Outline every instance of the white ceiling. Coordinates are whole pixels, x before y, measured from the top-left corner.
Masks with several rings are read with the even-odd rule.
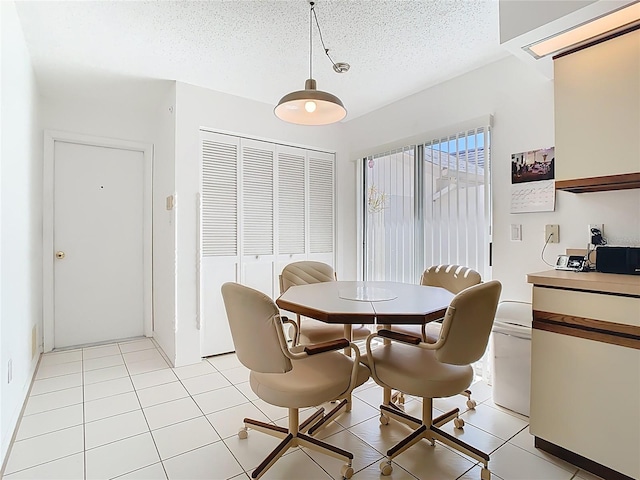
[[[74,84],[96,78],[125,76],[176,80],[275,105],[284,94],[302,89],[309,72],[309,6],[306,0],[212,0],[203,2],[147,1],[19,1],[17,7],[40,87],[44,92],[60,84]],[[349,120],[448,79],[509,55],[499,44],[498,0],[316,0],[316,10],[325,43],[336,62],[346,61],[352,66],[348,73],[336,75],[324,53],[314,25],[313,75],[319,88],[339,96],[347,107]]]

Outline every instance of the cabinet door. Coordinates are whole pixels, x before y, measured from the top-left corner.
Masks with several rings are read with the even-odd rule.
[[[637,458],[640,447],[640,350],[551,332],[533,329],[532,337],[531,415],[530,432],[534,435],[633,478],[640,478],[640,463]],[[594,442],[594,436],[601,440]]]
[[[225,281],[238,282],[260,291],[273,298],[279,295],[279,273],[285,265],[294,261],[310,259],[334,265],[334,155],[223,134],[216,134],[202,131],[201,135],[202,147],[202,172],[200,288],[201,352],[203,356],[227,352],[233,348],[220,288]]]
[[[222,257],[202,257],[201,262],[201,270],[200,293],[201,301],[201,322],[200,343],[201,353],[203,357],[235,351],[227,319],[226,312],[221,293],[221,286],[227,282],[238,282],[238,264],[236,260]]]
[[[292,147],[278,146],[277,152],[278,164],[278,196],[277,200],[278,210],[278,255],[300,255],[305,253],[306,231],[306,186],[305,182],[306,172],[306,150]]]
[[[261,291],[272,298],[278,290],[273,279],[273,272],[275,257],[275,246],[274,235],[275,229],[274,188],[275,182],[274,171],[275,145],[271,143],[251,140],[241,139],[241,180],[240,197],[241,209],[240,213],[242,270],[241,283]]]
[[[234,348],[220,289],[222,284],[229,281],[238,282],[238,175],[239,139],[230,136],[201,132],[201,156],[202,160],[201,201],[200,214],[201,218],[199,307],[201,331],[200,339],[201,355],[206,356],[233,351]]]
[[[239,138],[202,132],[201,138],[202,158],[201,233],[201,252],[203,257],[216,256],[238,256],[238,176]]]
[[[555,166],[556,180],[565,180],[640,172],[640,144],[638,137],[640,126],[640,31],[637,30],[554,60],[555,148],[556,157]]]
[[[309,241],[308,251],[310,260],[322,261],[333,265],[334,237],[334,155],[322,152],[309,151],[308,197]]]

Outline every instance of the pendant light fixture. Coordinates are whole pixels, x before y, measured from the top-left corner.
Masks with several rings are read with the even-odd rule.
[[[334,95],[316,89],[316,82],[313,78],[312,71],[312,57],[313,37],[312,32],[315,2],[310,1],[310,19],[309,38],[310,42],[309,61],[309,77],[305,82],[305,88],[285,95],[274,109],[275,115],[282,120],[291,123],[303,125],[324,125],[334,123],[343,119],[347,112],[340,99]],[[325,52],[333,64],[333,68],[336,73],[343,73],[349,70],[349,65],[345,63],[334,63],[331,58],[325,46]],[[317,16],[315,18],[321,40],[324,46]]]

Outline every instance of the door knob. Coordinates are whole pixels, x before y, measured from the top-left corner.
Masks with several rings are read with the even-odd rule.
[[[62,251],[57,251],[55,255],[57,259],[63,259],[65,257],[65,253]]]

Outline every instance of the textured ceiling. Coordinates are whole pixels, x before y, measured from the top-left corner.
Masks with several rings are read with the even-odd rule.
[[[309,7],[306,0],[214,0],[206,2],[78,1],[17,1],[17,7],[39,84],[44,91],[56,84],[87,81],[102,76],[127,76],[176,80],[275,105],[284,94],[303,88],[309,73]],[[507,52],[499,45],[498,0],[316,0],[316,10],[325,43],[335,62],[347,62],[352,66],[347,74],[335,74],[324,52],[314,25],[313,74],[319,88],[339,96],[348,110],[347,121],[428,87],[506,56]]]

